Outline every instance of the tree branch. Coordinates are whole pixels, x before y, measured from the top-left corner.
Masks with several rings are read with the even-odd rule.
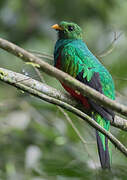
[[[115,111],[123,115],[127,116],[127,107],[110,99],[91,88],[85,85],[77,80],[73,78],[69,75],[48,64],[32,54],[21,48],[12,43],[8,42],[8,41],[1,38],[0,39],[0,47],[5,50],[15,55],[23,60],[27,62],[32,62],[40,65],[40,69],[49,75],[50,75],[56,78],[65,84],[74,89],[79,91],[80,93],[84,94],[88,97],[92,98],[93,99],[98,103],[106,107],[110,108]]]
[[[114,46],[116,41],[121,37],[122,34],[123,36],[123,32],[122,32],[117,35],[116,31],[115,33],[114,31],[114,37],[112,43],[111,41],[111,45],[110,43],[109,45],[106,50],[105,50],[99,55],[97,55],[97,57],[102,58],[110,54],[111,52],[112,54],[112,50],[113,51],[115,46]]]
[[[86,121],[94,128],[98,130],[107,136],[114,145],[126,156],[127,156],[127,151],[126,147],[115,138],[111,133],[107,131],[103,128],[95,121],[90,117],[78,109],[77,109],[71,105],[66,103],[66,102],[59,100],[62,97],[62,93],[59,97],[59,93],[56,93],[54,97],[50,97],[53,96],[53,92],[57,92],[57,91],[50,87],[45,84],[44,84],[32,79],[18,73],[13,72],[2,68],[0,68],[0,80],[1,80],[16,87],[25,91],[39,98],[51,103],[62,107],[63,108],[67,109],[67,110],[72,112],[80,117]],[[55,96],[58,98],[60,98],[58,99],[56,99]],[[67,98],[66,100],[68,101]]]
[[[21,83],[22,84],[26,86],[28,86],[40,92],[41,92],[46,95],[61,101],[66,103],[72,106],[77,108],[82,111],[85,112],[84,108],[78,103],[80,102],[76,100],[68,94],[69,93],[59,91],[54,88],[49,86],[44,83],[42,83],[29,77],[12,71],[2,68],[0,68],[0,79],[4,81],[17,87],[18,85],[19,87]],[[113,122],[111,122],[112,125],[123,130],[127,131],[127,120],[124,119],[118,116],[115,116],[115,118]]]

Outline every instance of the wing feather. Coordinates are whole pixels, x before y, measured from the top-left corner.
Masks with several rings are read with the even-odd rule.
[[[106,95],[110,94],[112,90],[109,83],[109,86],[107,81],[106,84],[103,82],[102,84],[100,74],[101,72],[101,75],[105,74],[105,72],[103,73],[99,68],[100,62],[98,66],[97,66],[93,63],[93,59],[92,59],[88,56],[83,55],[82,51],[72,46],[65,46],[62,50],[61,54],[62,60],[62,70],[67,73],[74,77],[81,82],[100,92],[101,93]],[[111,110],[107,108],[103,108],[102,106],[96,104],[93,100],[89,99],[89,102],[93,108],[95,110],[101,115],[108,120],[114,119],[114,114]],[[104,90],[106,89],[106,94],[105,94]],[[103,76],[103,81],[104,81],[104,77]],[[78,54],[77,52],[78,50]],[[108,85],[108,89],[107,87]],[[110,80],[110,77],[109,78]]]

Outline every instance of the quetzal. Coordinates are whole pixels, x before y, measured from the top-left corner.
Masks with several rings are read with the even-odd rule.
[[[108,97],[114,100],[115,98],[115,92],[114,83],[110,74],[108,71],[100,62],[91,52],[86,45],[83,40],[83,36],[82,29],[76,24],[72,22],[69,22],[63,21],[58,24],[53,25],[52,28],[58,31],[58,39],[55,46],[54,55],[54,66],[59,69],[67,73],[81,82],[93,88]],[[62,85],[69,93],[80,101],[86,109],[90,112],[91,116],[100,125],[108,131],[109,131],[110,125],[110,120],[114,120],[114,112],[109,109],[95,103],[95,101],[76,91],[62,83]],[[108,138],[98,131],[96,131],[96,134],[98,150],[100,160],[102,168],[110,168],[111,164],[111,153],[109,145],[110,144]]]

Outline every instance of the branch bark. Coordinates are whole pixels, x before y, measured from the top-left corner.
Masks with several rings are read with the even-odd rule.
[[[29,77],[12,71],[2,68],[0,68],[0,79],[7,83],[11,84],[17,87],[20,87],[20,84],[27,86],[46,95],[61,101],[66,103],[84,112],[85,112],[83,107],[82,109],[82,106],[80,106],[79,101],[76,100],[67,93],[65,92],[61,92],[61,91],[54,89],[56,88],[51,87],[44,83],[42,83]],[[127,120],[124,119],[118,116],[115,116],[115,118],[113,122],[110,123],[113,125],[113,126],[121,129],[127,131]]]
[[[95,100],[97,103],[109,108],[125,116],[127,116],[127,108],[126,106],[119,103],[110,99],[91,88],[85,85],[77,80],[73,78],[69,75],[48,64],[32,54],[10,42],[1,38],[0,39],[0,47],[5,50],[15,55],[21,59],[27,62],[32,62],[40,65],[40,69],[49,75],[50,75],[56,78],[65,84],[74,89],[79,91],[81,93],[86,95],[86,96],[91,98]]]
[[[66,102],[59,100],[61,97],[63,98],[64,96],[61,96],[62,94],[59,96],[59,92],[54,94],[53,96],[53,92],[57,92],[56,90],[44,84],[32,79],[18,73],[12,72],[12,71],[1,68],[0,69],[0,80],[1,80],[16,87],[29,93],[39,98],[56,105],[60,106],[65,109],[72,112],[80,117],[86,121],[94,128],[98,130],[107,136],[114,145],[126,156],[127,156],[127,148],[119,141],[109,132],[108,132],[103,128],[95,121],[90,117],[78,109],[74,107]],[[60,98],[59,99],[55,99],[56,96]],[[67,98],[66,100],[68,101]]]
[[[43,85],[37,83],[40,83],[33,80],[28,78],[28,77],[21,75],[19,79],[19,75],[20,74],[14,73],[14,75],[11,71],[0,68],[0,79],[5,82],[25,91],[48,102],[58,105],[74,113],[80,117],[85,120],[93,127],[101,132],[106,135],[115,146],[126,156],[127,156],[127,151],[126,147],[122,144],[109,132],[108,132],[104,129],[90,117],[78,109],[76,108],[76,101],[73,99],[65,97],[60,91],[59,93],[55,89],[53,94],[53,88],[49,89],[48,85],[42,84]],[[7,41],[0,38],[0,47],[13,54],[19,57],[25,61],[28,62],[32,62],[40,65],[41,70],[42,70],[48,74],[53,76],[57,78],[59,80],[63,82],[70,87],[74,88],[74,89],[79,91],[89,97],[92,98],[99,103],[104,106],[106,106],[124,115],[127,115],[127,107],[113,101],[101,94],[87,86],[86,86],[65,73],[59,70],[44,62],[40,59],[30,53],[19,47]],[[123,129],[126,129],[126,120]],[[121,123],[117,126],[122,127]],[[61,101],[63,97],[65,101]],[[45,93],[40,92],[45,90]],[[7,76],[10,74],[12,77]],[[39,90],[40,86],[42,89]],[[54,93],[55,95],[57,97],[54,97]],[[71,104],[72,100],[74,102]],[[16,76],[18,79],[15,79]],[[70,105],[69,103],[68,101],[70,101]],[[30,84],[28,84],[29,81]],[[51,90],[51,92],[48,91]],[[75,105],[75,107],[74,106],[71,105]]]

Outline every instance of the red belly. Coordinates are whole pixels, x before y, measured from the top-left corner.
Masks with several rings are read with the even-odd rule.
[[[90,104],[88,103],[88,99],[78,92],[68,87],[62,83],[61,83],[65,90],[71,94],[72,96],[81,101],[81,102],[84,106],[86,109],[90,109]]]

